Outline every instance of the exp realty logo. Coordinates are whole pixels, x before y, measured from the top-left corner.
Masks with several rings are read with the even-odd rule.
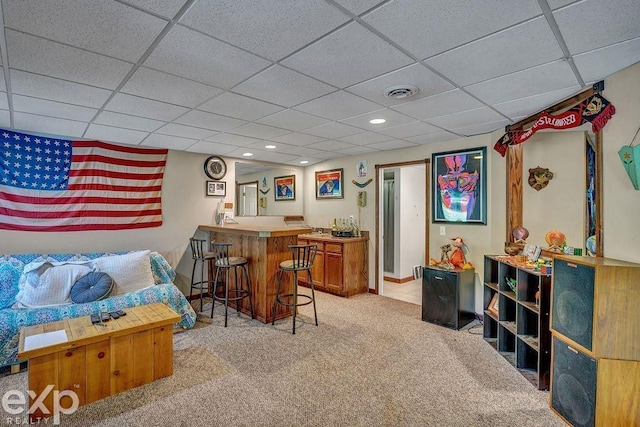
[[[33,424],[54,425],[60,425],[60,414],[72,414],[79,408],[79,399],[77,394],[70,390],[59,391],[54,389],[54,385],[47,385],[40,395],[31,390],[27,392],[16,390],[8,390],[2,397],[1,405],[5,413],[5,421],[7,425],[29,425]],[[53,408],[51,409],[46,406],[44,402],[52,391]],[[65,400],[65,402],[70,399],[71,403],[67,408],[62,405],[64,397],[70,398]],[[33,402],[31,406],[27,406],[30,397]],[[31,416],[38,411],[38,416]]]

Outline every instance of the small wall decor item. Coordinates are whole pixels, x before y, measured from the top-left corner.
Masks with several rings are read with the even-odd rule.
[[[343,198],[343,169],[337,169],[322,171],[315,171],[316,199],[328,199]]]
[[[369,179],[363,183],[360,183],[355,180],[352,180],[352,183],[358,187],[361,188],[363,188],[369,185],[373,180],[371,177],[370,179]]]
[[[554,252],[562,252],[562,248],[566,242],[566,238],[565,234],[559,231],[549,231],[545,236],[545,240],[549,246],[548,250]]]
[[[226,182],[222,181],[206,181],[206,196],[226,196]]]
[[[512,235],[514,238],[514,243],[525,243],[529,235],[529,232],[525,227],[521,226],[516,226],[512,231]]]
[[[295,175],[289,175],[287,176],[274,177],[274,186],[276,190],[274,196],[276,201],[291,200],[295,200]]]
[[[258,190],[262,193],[260,194],[266,195],[270,190],[270,188],[265,189],[267,190],[261,190],[263,189]]]
[[[433,222],[460,222],[474,224],[486,224],[486,147],[447,152],[437,153],[432,154],[433,185],[432,198],[432,212]]]
[[[639,190],[640,166],[639,164],[640,160],[640,146],[638,145],[634,146],[634,142],[640,131],[639,127],[629,146],[623,146],[618,152],[619,156],[635,190]],[[634,160],[637,155],[638,160]]]
[[[529,169],[529,175],[528,182],[531,187],[538,191],[546,187],[551,179],[553,178],[554,174],[550,172],[548,168],[543,168],[539,167]]]
[[[367,162],[366,160],[362,160],[357,163],[357,177],[361,178],[367,176]]]
[[[210,156],[205,160],[204,167],[205,174],[211,179],[216,180],[222,179],[225,175],[227,170],[226,164],[222,158],[218,156]]]

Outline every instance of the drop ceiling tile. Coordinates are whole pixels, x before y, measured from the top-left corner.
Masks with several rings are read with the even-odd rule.
[[[185,3],[186,0],[129,0],[129,4],[130,3],[139,7],[161,15],[167,18],[173,18]]]
[[[110,89],[115,89],[133,66],[129,63],[51,41],[6,29],[7,39],[7,48],[8,54],[11,58],[11,67],[17,69],[58,78],[84,84]]]
[[[238,127],[247,122],[241,120],[196,110],[193,110],[175,120],[176,123],[224,132]]]
[[[430,133],[423,135],[416,136],[412,137],[406,139],[410,141],[421,145],[452,140],[461,138],[461,137],[452,133],[445,131],[441,131],[439,132]]]
[[[102,111],[94,121],[94,123],[99,124],[116,127],[119,127],[142,131],[152,132],[161,126],[166,122],[143,118],[124,114],[107,111]]]
[[[367,145],[366,146],[374,149],[385,150],[391,150],[416,146],[417,144],[408,141],[395,139],[394,140],[386,141]]]
[[[355,145],[347,143],[336,140],[326,140],[315,144],[311,144],[307,147],[313,147],[311,148],[319,149],[325,151],[337,151],[337,150],[349,148]]]
[[[263,118],[256,121],[257,123],[264,124],[294,131],[298,131],[323,124],[329,123],[329,121],[325,119],[305,113],[290,109],[288,109]]]
[[[206,139],[207,142],[221,143],[233,146],[246,146],[256,142],[261,141],[259,139],[238,135],[231,134],[227,133],[219,133]]]
[[[275,143],[271,141],[267,140],[255,140],[250,143],[244,145],[244,147],[253,149],[257,149],[276,152],[281,153],[287,153],[287,148],[291,144],[279,143]],[[276,146],[276,148],[266,148],[266,145]]]
[[[80,0],[58,0],[53,2],[33,0],[7,2],[3,5],[4,21],[5,26],[67,44],[131,62],[137,61],[160,33],[168,22],[116,2],[88,2]]]
[[[111,91],[56,79],[16,70],[10,70],[12,90],[13,93],[83,106],[99,108],[103,105],[110,95]]]
[[[340,150],[338,152],[346,156],[351,156],[367,154],[380,151],[380,150],[367,146],[355,146]]]
[[[547,0],[547,1],[549,5],[552,10],[555,9],[565,6],[578,0]]]
[[[234,129],[233,132],[235,134],[252,137],[260,139],[268,139],[274,137],[280,136],[290,132],[290,131],[265,125],[254,123],[249,123]]]
[[[391,107],[391,108],[409,116],[422,120],[459,111],[469,110],[481,107],[483,104],[478,101],[461,90],[457,89],[451,91],[420,99]]]
[[[148,135],[148,133],[139,131],[114,127],[106,126],[95,124],[91,124],[87,130],[86,134],[83,136],[86,138],[133,145],[138,144]]]
[[[380,129],[379,132],[394,138],[405,138],[426,133],[438,131],[439,129],[429,124],[420,121],[416,121],[396,126]]]
[[[183,107],[161,102],[138,97],[126,94],[118,93],[106,104],[105,109],[109,111],[117,112],[134,115],[143,116],[147,118],[169,121],[175,119],[190,110]]]
[[[484,107],[478,109],[470,110],[452,114],[432,118],[427,121],[432,124],[447,129],[457,128],[462,127],[481,124],[485,123],[494,122],[505,119],[505,118],[488,107]]]
[[[335,92],[296,106],[295,109],[326,118],[332,120],[339,120],[344,119],[376,110],[380,109],[380,105],[360,97],[344,91],[337,91]]]
[[[601,49],[600,49],[573,56],[574,61],[581,75],[585,82],[590,82],[600,80],[616,72],[640,61],[640,37],[632,40]]]
[[[198,109],[209,112],[246,120],[252,121],[277,112],[283,110],[284,108],[276,105],[229,92],[226,92],[221,95],[213,99],[198,107]]]
[[[378,0],[336,0],[336,3],[338,3],[347,9],[354,14],[359,15],[363,13],[384,1]]]
[[[193,108],[210,98],[218,94],[222,93],[222,90],[193,81],[147,68],[141,66],[133,75],[122,88],[121,92],[161,101]]]
[[[98,111],[98,109],[84,107],[56,102],[37,98],[27,97],[15,94],[12,97],[14,110],[16,111],[67,119],[87,122],[91,121]],[[0,108],[8,108],[1,105]],[[6,101],[6,94],[3,93],[5,99]]]
[[[360,145],[368,144],[385,141],[392,139],[394,139],[390,136],[374,132],[369,131],[360,133],[343,137],[337,139],[341,141],[346,142],[353,144]]]
[[[537,94],[543,92],[548,92],[573,86],[578,83],[568,63],[564,61],[556,61],[550,63],[507,75],[466,87],[465,89],[486,103],[491,105]]]
[[[434,57],[426,61],[427,64],[446,76],[460,86],[464,86],[563,58],[563,53],[545,18],[541,17],[497,33]],[[514,55],[513,52],[527,52],[521,55]]]
[[[324,158],[322,157],[326,150],[320,150],[309,147],[305,147],[291,146],[292,147],[287,147],[286,154],[292,155],[313,157],[320,158]]]
[[[230,152],[237,148],[236,147],[223,144],[219,143],[203,141],[198,141],[186,149],[186,151],[191,152],[203,153],[208,154],[225,155]]]
[[[313,165],[322,161],[322,159],[313,158],[306,156],[298,156],[293,160],[282,163],[293,165],[301,167],[305,167]],[[305,161],[307,163],[302,164],[301,161]]]
[[[0,92],[0,109],[7,110],[9,109],[8,102],[8,98],[6,93],[4,92]],[[12,100],[13,98],[14,105],[14,109],[20,111],[19,109],[15,108],[16,98],[19,95],[13,95]]]
[[[163,134],[152,133],[143,141],[141,145],[153,147],[158,147],[170,149],[175,150],[185,150],[196,143],[198,141],[195,139],[183,138],[174,136],[162,135]]]
[[[638,17],[640,17],[640,2],[633,0],[624,0],[614,1],[615,5],[610,2],[605,2],[597,0],[586,0],[553,12],[554,17],[570,52],[574,55],[580,53],[630,39],[640,37],[640,25],[638,25]]]
[[[471,136],[489,133],[493,132],[497,130],[503,130],[503,128],[513,122],[510,120],[505,119],[503,120],[494,122],[479,124],[457,128],[451,128],[452,131],[462,135]]]
[[[0,67],[0,91],[6,91],[6,87],[4,73],[4,68],[2,67]]]
[[[382,109],[339,121],[342,123],[347,124],[371,131],[377,131],[386,128],[408,123],[415,121],[414,119],[398,112],[388,109]],[[381,124],[371,124],[369,121],[378,118],[386,119],[386,122]]]
[[[277,153],[271,152],[267,152],[262,154],[260,160],[263,161],[278,163],[288,163],[294,161],[300,157],[296,155]]]
[[[572,95],[578,93],[581,89],[579,85],[575,86],[524,98],[493,105],[494,108],[514,120],[522,116],[528,116],[536,113],[558,102],[563,100]]]
[[[87,123],[63,119],[30,114],[24,113],[14,112],[14,129],[58,135],[62,137],[82,137],[83,133],[87,127]]]
[[[234,92],[272,102],[287,107],[291,107],[329,93],[334,91],[334,88],[321,82],[294,71],[278,65],[275,65],[251,78],[234,88]]]
[[[403,68],[380,76],[347,88],[347,91],[361,96],[382,105],[389,106],[403,103],[454,89],[453,85],[431,71],[421,64],[414,64]],[[419,88],[419,92],[411,97],[398,99],[386,97],[384,94],[386,89],[398,86],[407,86],[408,84]]]
[[[269,138],[270,141],[277,143],[284,143],[298,146],[302,146],[318,142],[324,140],[324,138],[318,136],[305,134],[305,133],[292,132],[278,137]]]
[[[317,1],[300,3],[296,0],[262,0],[258,2],[252,1],[221,0],[214,2],[197,2],[180,22],[251,52],[258,52],[272,60],[278,60],[346,22],[349,18],[337,9],[323,2]]]
[[[0,110],[0,126],[4,127],[5,128],[11,128],[10,112],[5,110]]]
[[[256,160],[264,160],[263,157],[269,155],[273,154],[273,153],[255,148],[250,149],[246,147],[236,147],[234,150],[226,154],[227,156],[232,157],[239,159]],[[247,153],[251,153],[251,156],[243,156]]]
[[[467,2],[455,8],[449,0],[406,0],[404,1],[392,1],[364,16],[366,22],[419,58],[423,59],[468,42],[541,14],[541,10],[536,0],[526,0],[515,2]]]
[[[304,133],[310,134],[316,136],[329,139],[339,138],[358,133],[361,133],[362,130],[358,128],[344,124],[336,122],[333,122],[326,124],[315,127],[314,128],[306,129]]]
[[[414,60],[358,23],[354,22],[317,41],[283,61],[282,64],[313,77],[341,88],[352,85],[415,62]]]
[[[214,135],[216,131],[189,126],[185,126],[173,123],[170,123],[156,130],[155,133],[175,136],[193,139],[203,139]]]
[[[207,36],[181,26],[175,26],[158,45],[147,59],[143,65],[204,83],[218,88],[229,89],[250,76],[269,66],[270,62]]]

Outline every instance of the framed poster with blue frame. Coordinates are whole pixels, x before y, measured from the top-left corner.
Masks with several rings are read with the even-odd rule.
[[[487,221],[486,179],[486,147],[480,147],[469,149],[436,153],[432,153],[432,223],[465,223],[486,225]]]

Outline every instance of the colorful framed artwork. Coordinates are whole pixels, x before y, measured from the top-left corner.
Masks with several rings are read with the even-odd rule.
[[[486,189],[486,147],[477,148],[437,153],[432,154],[432,219],[433,223],[440,222],[479,224],[487,224]]]
[[[343,169],[337,169],[322,171],[315,171],[316,199],[330,199],[343,198]]]
[[[206,181],[206,196],[226,196],[226,182],[222,181]]]
[[[289,175],[287,176],[274,177],[274,182],[275,192],[274,196],[276,201],[291,200],[295,200],[295,175]]]

